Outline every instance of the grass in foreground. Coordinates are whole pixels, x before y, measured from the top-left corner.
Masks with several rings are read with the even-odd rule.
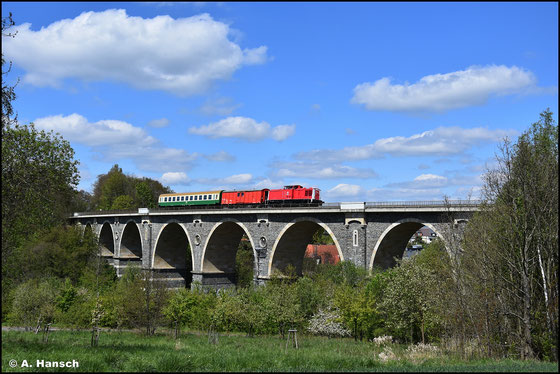
[[[391,345],[392,356],[388,359],[382,359],[388,351],[385,347],[376,347],[372,343],[356,342],[350,339],[334,339],[298,336],[299,348],[286,347],[286,341],[276,337],[259,337],[251,338],[241,335],[219,336],[218,344],[210,344],[206,335],[184,334],[176,340],[168,335],[158,335],[150,337],[130,332],[101,333],[98,347],[92,348],[90,344],[91,334],[87,331],[55,331],[50,333],[48,343],[43,343],[41,334],[36,335],[32,332],[14,331],[2,331],[2,371],[36,371],[149,372],[153,371],[166,372],[228,372],[232,371],[271,372],[277,371],[292,372],[378,371],[389,372],[418,371],[433,372],[481,372],[529,372],[558,371],[558,363],[531,361],[499,360],[479,360],[465,361],[443,354],[410,355],[404,346]],[[55,361],[78,361],[79,368],[36,368],[36,360]],[[21,368],[23,360],[34,367]],[[10,368],[10,360],[17,361],[17,367]]]

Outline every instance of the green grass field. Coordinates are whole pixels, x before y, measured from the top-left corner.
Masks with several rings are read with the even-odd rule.
[[[406,371],[445,372],[509,372],[558,372],[558,364],[538,361],[490,360],[463,360],[441,353],[414,356],[406,351],[406,346],[390,345],[395,357],[384,361],[379,357],[384,349],[371,343],[355,342],[351,339],[332,339],[316,337],[298,336],[299,350],[290,346],[286,349],[286,341],[278,337],[247,337],[243,335],[220,335],[217,344],[210,343],[206,335],[184,333],[176,340],[168,334],[149,337],[131,332],[101,332],[99,346],[94,348],[90,346],[91,333],[87,331],[54,331],[50,333],[48,343],[43,343],[41,333],[17,331],[2,331],[2,371],[46,371],[141,372],[152,371],[191,372],[229,372],[234,371],[267,372],[281,371],[286,372],[387,371],[400,372]],[[77,360],[79,368],[36,368],[36,360],[55,361],[68,361]],[[25,360],[34,367],[20,367]],[[10,360],[17,362],[17,367],[11,368]]]

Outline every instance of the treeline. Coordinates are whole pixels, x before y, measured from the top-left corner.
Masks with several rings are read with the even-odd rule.
[[[134,209],[142,207],[153,208],[157,207],[158,198],[160,194],[173,192],[170,188],[162,185],[160,182],[146,177],[140,178],[129,175],[125,175],[120,167],[116,163],[107,174],[99,175],[93,186],[93,194],[91,195],[90,206],[92,210],[107,210]]]

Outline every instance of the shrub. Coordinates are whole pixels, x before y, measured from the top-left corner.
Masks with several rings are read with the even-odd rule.
[[[58,295],[58,291],[55,285],[56,279],[49,279],[41,281],[36,279],[32,279],[19,285],[14,291],[14,299],[11,313],[9,319],[16,324],[20,323],[27,327],[35,327],[39,323],[51,323],[54,319],[56,304],[56,299]]]
[[[373,343],[378,346],[389,344],[391,344],[393,339],[392,336],[389,336],[386,335],[382,336],[376,337],[373,339]]]

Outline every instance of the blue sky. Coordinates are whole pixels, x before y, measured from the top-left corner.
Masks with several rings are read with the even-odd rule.
[[[20,122],[61,133],[71,143],[80,162],[80,188],[91,192],[97,175],[105,173],[117,162],[126,174],[157,179],[177,192],[229,189],[278,188],[284,185],[299,184],[321,188],[324,201],[441,200],[444,195],[456,200],[479,196],[483,173],[493,165],[497,146],[505,136],[514,139],[539,118],[539,113],[549,107],[558,119],[558,6],[557,2],[469,3],[335,3],[268,3],[2,2],[3,17],[12,11],[17,37],[2,39],[2,54],[14,63],[9,80],[19,79],[14,105]]]

